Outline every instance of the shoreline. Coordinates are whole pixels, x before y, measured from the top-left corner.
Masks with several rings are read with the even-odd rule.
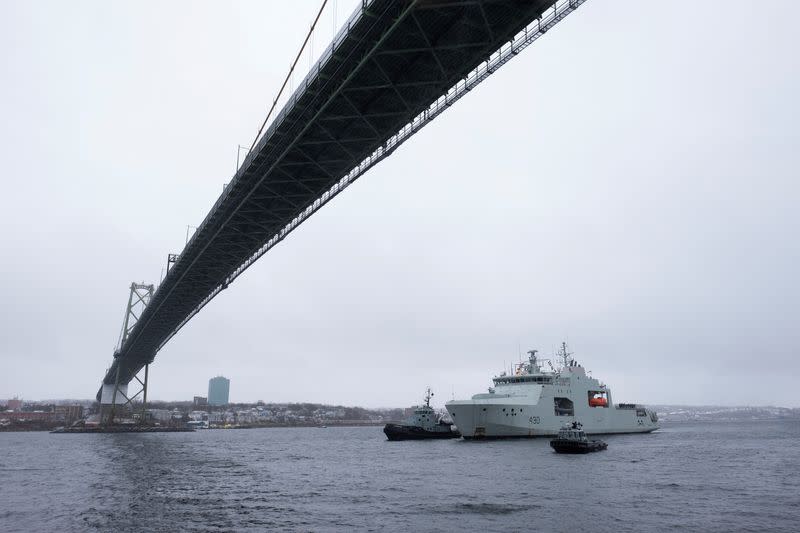
[[[207,428],[185,428],[181,426],[154,426],[149,430],[131,430],[127,432],[166,432],[220,430],[262,429],[277,428],[317,428],[321,429],[335,427],[376,427],[385,425],[384,421],[366,421],[362,423],[352,421],[345,423],[328,422],[322,423],[288,424],[281,423],[269,424],[254,424],[223,426],[214,426]],[[113,431],[102,431],[91,427],[70,429],[60,425],[55,425],[51,427],[22,427],[16,426],[0,427],[0,433],[39,432],[82,433],[125,432],[125,430]],[[65,429],[65,431],[56,431],[60,429]]]

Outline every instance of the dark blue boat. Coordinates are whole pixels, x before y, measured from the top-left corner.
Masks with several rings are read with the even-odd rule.
[[[561,428],[557,437],[550,441],[550,445],[557,453],[578,454],[582,454],[605,450],[608,444],[599,440],[589,440],[586,435],[579,422],[573,422],[571,426]]]

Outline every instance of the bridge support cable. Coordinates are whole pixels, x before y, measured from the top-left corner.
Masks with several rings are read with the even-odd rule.
[[[552,28],[587,0],[558,0],[545,15],[528,26],[476,68],[399,131],[391,137],[304,210],[240,266],[221,284],[216,287],[178,326],[159,346],[158,351],[187,323],[215,297],[269,250],[279,243],[303,222],[349,186],[376,164],[391,154],[408,139],[434,120],[444,111]]]
[[[327,0],[323,0],[320,8],[291,66],[288,73],[273,102],[248,151],[248,155],[253,150],[270,118],[275,109],[280,98],[287,84],[292,78],[295,69],[310,39],[312,39],[315,28],[327,4]],[[238,161],[238,152],[237,155],[237,171],[239,170]]]

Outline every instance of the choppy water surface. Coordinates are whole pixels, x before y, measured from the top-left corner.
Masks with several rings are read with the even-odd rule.
[[[552,452],[546,439],[481,442],[449,441],[387,442],[379,428],[311,428],[201,431],[196,433],[123,435],[52,435],[44,433],[0,434],[0,531],[157,531],[368,530],[447,531],[457,529],[493,531],[537,530],[548,531],[660,531],[668,529],[714,531],[800,531],[800,422],[707,423],[672,424],[651,435],[608,436],[609,450],[584,456],[561,456]]]

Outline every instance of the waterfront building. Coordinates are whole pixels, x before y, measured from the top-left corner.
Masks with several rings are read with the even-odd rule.
[[[26,422],[30,423],[39,422],[53,422],[55,419],[55,413],[51,412],[37,411],[29,411],[25,412],[19,411],[8,411],[4,412],[0,412],[0,419],[8,420],[16,422]]]
[[[83,418],[83,406],[79,405],[65,405],[63,406],[56,406],[54,410],[55,418],[59,421],[70,424]]]
[[[208,415],[209,414],[204,411],[193,411],[188,414],[189,421],[207,421],[208,419]]]
[[[239,424],[250,424],[256,422],[256,415],[250,410],[241,410],[236,412],[236,422]]]
[[[153,421],[162,422],[169,422],[172,417],[172,412],[166,409],[148,409],[147,412],[149,416]]]
[[[230,380],[222,376],[218,376],[209,380],[208,393],[208,405],[217,406],[227,405],[229,401]]]

